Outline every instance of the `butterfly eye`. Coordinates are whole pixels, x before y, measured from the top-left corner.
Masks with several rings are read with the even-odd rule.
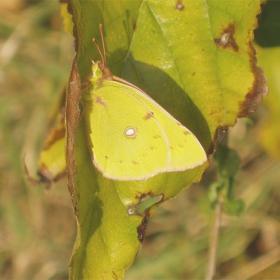
[[[127,127],[124,132],[125,137],[133,139],[137,137],[136,136],[137,128],[131,127]]]

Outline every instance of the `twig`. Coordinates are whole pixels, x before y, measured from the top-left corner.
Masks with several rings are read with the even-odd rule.
[[[220,224],[221,216],[221,202],[219,198],[215,207],[215,213],[212,227],[211,231],[210,240],[209,254],[208,263],[207,274],[205,279],[208,280],[212,280],[215,274],[216,266],[216,260],[218,241]]]

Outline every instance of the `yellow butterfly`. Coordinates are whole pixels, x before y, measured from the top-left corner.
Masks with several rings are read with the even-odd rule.
[[[92,62],[92,75],[90,79],[90,86],[85,96],[86,104],[85,117],[89,144],[91,149],[93,162],[97,169],[106,177],[110,179],[127,181],[130,180],[144,180],[164,172],[176,172],[183,171],[194,168],[206,162],[207,157],[203,148],[198,140],[191,131],[185,127],[143,91],[135,86],[121,79],[111,75],[110,71],[106,67],[104,41],[102,33],[102,26],[100,26],[101,37],[103,45],[104,56],[94,40],[103,62],[99,63]]]

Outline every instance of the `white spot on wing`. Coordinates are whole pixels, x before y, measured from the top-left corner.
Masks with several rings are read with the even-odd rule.
[[[136,138],[137,134],[137,128],[133,127],[127,127],[124,132],[125,137],[132,139]]]

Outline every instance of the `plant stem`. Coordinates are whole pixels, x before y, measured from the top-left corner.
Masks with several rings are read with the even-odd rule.
[[[215,213],[211,231],[210,240],[209,254],[208,263],[207,274],[205,279],[208,280],[212,280],[215,274],[216,266],[216,260],[218,241],[220,224],[221,216],[221,202],[219,198],[215,207]]]

